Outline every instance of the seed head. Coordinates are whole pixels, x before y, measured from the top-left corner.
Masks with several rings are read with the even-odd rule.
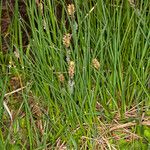
[[[8,69],[9,67],[10,69],[13,65],[13,62],[11,61],[9,61]]]
[[[46,22],[46,21],[47,20],[43,19],[43,26],[45,30],[47,25]]]
[[[43,16],[43,5],[41,1],[39,5],[42,16]]]
[[[18,60],[20,57],[20,56],[19,52],[15,50],[14,53],[15,56]]]
[[[136,5],[136,1],[134,0],[128,0],[131,6],[131,7],[135,7]]]
[[[72,79],[74,77],[75,69],[75,63],[72,61],[70,61],[69,64],[68,73],[70,78]]]
[[[64,82],[65,79],[63,74],[59,74],[58,78],[61,83],[65,83]]]
[[[100,64],[98,60],[95,58],[92,60],[92,64],[94,68],[98,70],[100,68]]]
[[[66,34],[65,34],[63,38],[63,43],[67,49],[70,45],[71,35],[70,33]]]
[[[75,10],[74,4],[69,4],[67,7],[68,14],[71,16],[74,16]]]

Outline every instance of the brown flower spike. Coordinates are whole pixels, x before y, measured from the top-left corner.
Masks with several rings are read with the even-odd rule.
[[[67,49],[70,45],[71,35],[70,33],[66,34],[65,34],[63,38],[63,43]]]
[[[67,7],[68,14],[71,16],[74,16],[75,10],[74,4],[69,4]]]
[[[70,78],[73,79],[75,70],[75,63],[72,61],[69,62],[69,66],[68,73]]]
[[[92,64],[94,68],[98,70],[100,68],[100,64],[98,60],[95,58],[92,60]]]
[[[64,83],[65,78],[63,74],[59,74],[58,78],[61,83]]]
[[[19,52],[15,50],[14,53],[15,56],[18,60],[20,57],[20,56]]]

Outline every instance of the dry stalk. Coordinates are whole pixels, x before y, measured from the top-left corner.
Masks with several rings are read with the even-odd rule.
[[[9,115],[11,122],[13,121],[13,118],[10,110],[6,102],[4,101],[3,100],[3,105],[5,110],[6,110]],[[5,94],[4,97],[5,98],[11,95],[20,91],[21,91],[27,87],[28,86],[24,86],[24,87],[19,88],[11,92]]]

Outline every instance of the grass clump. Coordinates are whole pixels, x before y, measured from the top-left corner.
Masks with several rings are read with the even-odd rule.
[[[26,10],[29,19],[28,23],[23,20],[18,12],[19,5],[16,0],[14,11],[14,15],[11,26],[9,51],[5,54],[1,53],[0,58],[1,62],[0,67],[1,71],[0,90],[1,107],[0,112],[1,121],[0,140],[3,149],[105,149],[149,149],[150,127],[149,118],[150,94],[149,90],[150,86],[150,61],[149,57],[150,45],[149,41],[150,37],[150,6],[148,0],[136,2],[128,1],[106,1],[100,0],[84,1],[76,0],[71,3],[60,1],[48,1],[26,1]],[[26,31],[28,43],[24,48],[22,31]]]

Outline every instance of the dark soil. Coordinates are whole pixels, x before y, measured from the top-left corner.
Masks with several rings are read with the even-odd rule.
[[[9,51],[10,44],[10,40],[11,34],[10,36],[11,30],[11,24],[14,16],[15,6],[15,0],[2,0],[2,5],[1,22],[1,37],[2,45],[0,49],[5,53]],[[19,13],[19,17],[20,17],[28,23],[29,23],[28,17],[26,9],[25,0],[19,0],[18,3]],[[23,45],[25,46],[28,42],[28,40],[27,33],[26,34],[24,30],[23,33],[23,38],[22,42],[23,40]],[[28,30],[27,32],[29,32],[29,28]]]

